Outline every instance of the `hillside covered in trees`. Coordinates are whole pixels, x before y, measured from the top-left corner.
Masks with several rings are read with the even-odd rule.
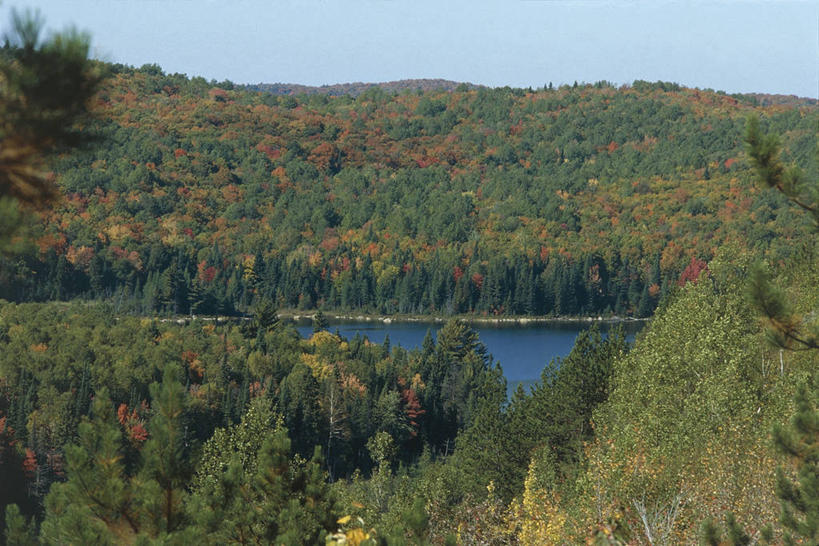
[[[106,301],[0,302],[0,503],[4,544],[23,544],[693,544],[815,544],[819,536],[817,472],[819,436],[817,242],[819,195],[814,163],[806,158],[815,111],[791,103],[765,108],[766,121],[738,119],[755,101],[653,83],[616,91],[604,85],[538,91],[486,90],[392,96],[374,90],[353,98],[276,98],[163,75],[154,67],[114,70],[118,75],[100,91],[98,121],[88,125],[85,107],[100,81],[87,59],[88,41],[75,34],[38,43],[36,25],[15,19],[21,44],[0,49],[0,149],[0,236],[4,290],[18,299],[102,298]],[[568,357],[547,364],[538,384],[507,399],[503,373],[470,327],[455,317],[413,351],[332,335],[318,319],[311,337],[303,339],[276,315],[275,305],[451,312],[646,312],[660,298],[656,314],[631,347],[620,333],[583,332]],[[252,310],[247,320],[158,318],[153,311]],[[66,194],[61,206],[25,224],[26,205],[54,200],[54,180]],[[782,162],[778,137],[765,135],[761,125],[778,127],[790,149]],[[98,147],[79,154],[75,146],[96,134]],[[53,175],[40,168],[54,153],[61,154]],[[730,135],[744,125],[745,154]]]
[[[467,89],[481,87],[470,84],[465,84],[449,80],[437,79],[411,79],[386,82],[374,83],[357,82],[317,86],[310,86],[297,84],[275,83],[271,84],[267,83],[251,84],[239,87],[254,91],[262,91],[278,95],[297,95],[322,94],[334,96],[345,95],[356,97],[369,89],[377,88],[390,93],[398,93],[410,91],[453,91],[457,88]]]
[[[763,108],[764,97],[732,96],[670,84],[638,82],[618,89],[604,83],[535,90],[478,88],[391,94],[374,87],[355,97],[322,95],[278,96],[166,73],[152,65],[138,69],[107,65],[109,75],[95,101],[96,120],[82,128],[99,139],[93,150],[63,154],[53,166],[53,177],[65,198],[13,244],[16,253],[2,256],[0,296],[15,302],[97,297],[115,302],[117,311],[206,314],[248,312],[263,299],[281,308],[352,310],[390,314],[650,315],[660,298],[682,280],[694,278],[721,245],[752,250],[776,263],[790,256],[801,225],[780,195],[757,190],[743,156],[741,136],[746,114],[763,112],[766,128],[783,135],[789,156],[816,172],[812,149],[819,110],[801,100],[781,100]]]
[[[521,389],[507,402],[505,380],[472,329],[454,318],[414,351],[373,344],[363,338],[345,339],[319,329],[307,340],[263,308],[245,325],[194,319],[187,324],[115,315],[110,304],[2,304],[0,310],[0,475],[9,544],[168,542],[317,544],[333,533],[352,544],[637,544],[744,544],[703,540],[718,535],[727,517],[738,537],[770,536],[775,545],[788,533],[815,538],[815,532],[778,523],[782,483],[795,484],[815,466],[816,366],[815,351],[778,351],[765,340],[765,330],[746,296],[748,259],[730,254],[711,261],[708,270],[667,299],[632,348],[617,334],[582,333],[568,358],[547,365],[531,393]],[[775,279],[802,314],[816,310],[815,253],[807,251]],[[806,518],[804,505],[794,500],[793,517]],[[798,409],[802,419],[790,427],[787,420]],[[781,442],[771,442],[774,425]]]

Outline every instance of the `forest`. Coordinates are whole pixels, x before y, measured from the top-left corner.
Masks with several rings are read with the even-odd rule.
[[[112,301],[119,313],[194,315],[247,315],[259,301],[271,301],[278,309],[416,315],[649,316],[670,288],[697,274],[721,246],[737,245],[775,262],[790,258],[800,221],[780,194],[760,191],[743,156],[742,132],[747,114],[761,114],[765,129],[780,134],[786,143],[786,157],[815,172],[814,135],[819,115],[809,100],[772,101],[758,96],[733,96],[660,82],[616,88],[606,82],[535,90],[488,88],[389,93],[375,86],[357,96],[278,95],[163,72],[159,67],[97,66],[105,76],[82,132],[97,141],[93,147],[59,155],[48,169],[63,198],[32,224],[16,252],[2,256],[0,297],[16,302],[82,299]]]
[[[709,544],[815,544],[819,539],[819,418],[817,246],[819,191],[816,163],[817,107],[807,101],[733,96],[657,82],[616,89],[605,83],[536,90],[482,88],[388,94],[375,88],[353,96],[281,96],[164,73],[155,65],[137,69],[88,61],[88,39],[78,34],[41,39],[35,27],[18,18],[16,39],[0,49],[0,278],[0,530],[5,544]],[[539,382],[508,397],[504,372],[466,321],[454,315],[413,350],[330,333],[319,313],[306,340],[280,315],[287,308],[435,314],[653,315],[632,345],[620,331],[583,331],[568,357],[545,363]]]

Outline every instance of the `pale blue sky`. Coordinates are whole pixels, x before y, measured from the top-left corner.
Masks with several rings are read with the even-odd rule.
[[[6,0],[2,8],[7,15],[10,6],[39,8],[51,29],[71,24],[92,34],[95,57],[133,65],[157,62],[165,71],[239,83],[280,82],[314,85],[359,81],[371,82],[413,78],[442,78],[495,86],[540,87],[547,83],[608,80],[620,84],[638,79],[674,81],[685,85],[736,92],[765,92],[817,97],[819,86],[819,1],[723,2],[513,0],[497,1],[309,0]]]

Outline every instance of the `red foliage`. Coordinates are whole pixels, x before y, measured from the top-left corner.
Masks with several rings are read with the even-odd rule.
[[[197,353],[193,351],[189,351],[185,350],[187,351],[183,351],[181,357],[183,361],[189,365],[195,361],[198,357],[198,353]]]
[[[319,171],[325,171],[331,168],[339,159],[339,152],[337,148],[334,144],[326,142],[321,142],[309,155],[307,160],[314,164]]]
[[[123,427],[128,439],[134,447],[139,448],[144,441],[148,439],[148,433],[145,427],[144,422],[136,408],[128,412],[128,406],[123,403],[118,407],[117,414],[118,420]],[[139,409],[143,412],[147,410],[147,405],[144,401]]]
[[[416,163],[419,168],[426,168],[432,165],[439,163],[439,161],[435,158],[427,156],[416,160]]]
[[[479,290],[481,289],[484,279],[483,275],[479,273],[475,273],[471,276],[471,280],[474,286]]]
[[[464,273],[462,269],[458,266],[455,266],[454,269],[453,273],[454,281],[457,283],[463,275]]]
[[[209,283],[213,281],[217,273],[217,269],[213,266],[207,266],[205,261],[203,261],[198,264],[199,277],[201,281],[205,283]]]
[[[28,478],[33,478],[37,470],[38,466],[36,455],[33,450],[26,448],[26,454],[23,463],[23,469],[25,473]]]
[[[226,101],[228,98],[228,93],[224,89],[216,88],[211,88],[208,92],[210,98],[218,102],[222,101]]]
[[[138,445],[144,442],[148,438],[148,434],[142,423],[139,422],[129,429],[129,438],[131,442]]]
[[[417,419],[427,412],[422,407],[415,391],[411,388],[408,388],[401,391],[402,400],[404,405],[404,412],[409,420],[409,423],[413,429],[410,433],[412,437],[417,436],[417,429],[419,426]]]
[[[702,271],[708,271],[707,263],[695,257],[692,257],[690,262],[683,272],[678,282],[678,286],[683,286],[688,282],[696,283]]]
[[[128,406],[122,402],[118,408],[117,415],[119,423],[124,426],[128,420]]]

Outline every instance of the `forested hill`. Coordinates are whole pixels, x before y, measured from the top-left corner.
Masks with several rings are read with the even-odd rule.
[[[66,199],[33,230],[32,244],[0,265],[0,297],[11,299],[113,298],[120,310],[206,313],[246,311],[262,297],[281,307],[348,309],[386,313],[597,314],[649,315],[664,291],[700,271],[720,246],[751,247],[775,260],[795,251],[790,242],[799,235],[799,224],[781,196],[756,189],[744,155],[741,136],[747,114],[761,113],[765,129],[782,134],[789,156],[815,173],[814,138],[819,112],[815,105],[788,103],[762,107],[758,98],[683,88],[675,84],[638,82],[619,89],[604,83],[529,91],[510,88],[391,93],[375,86],[356,97],[323,95],[278,96],[163,73],[155,65],[134,69],[116,66],[98,98],[97,145],[87,152],[62,156],[53,168]]]
[[[367,90],[376,87],[388,92],[394,92],[399,93],[407,91],[453,91],[457,89],[464,90],[474,89],[479,87],[472,84],[464,83],[441,79],[408,79],[395,81],[375,83],[367,83],[359,82],[317,86],[310,86],[297,84],[277,83],[261,83],[244,86],[244,88],[253,91],[262,91],[280,95],[317,94],[324,94],[336,96],[341,95],[349,95],[356,97]]]

